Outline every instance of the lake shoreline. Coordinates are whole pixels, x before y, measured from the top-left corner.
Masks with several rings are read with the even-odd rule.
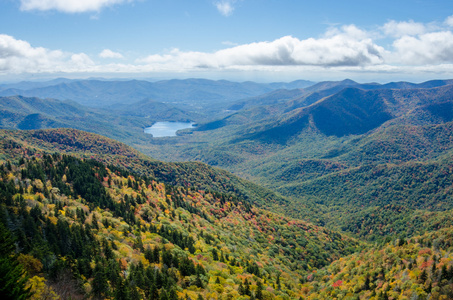
[[[177,131],[180,130],[184,129],[195,128],[196,127],[194,122],[183,122],[163,121],[162,121],[154,123],[151,127],[148,127],[144,128],[144,133],[147,134],[151,134],[154,138],[161,137],[172,137],[177,136]]]

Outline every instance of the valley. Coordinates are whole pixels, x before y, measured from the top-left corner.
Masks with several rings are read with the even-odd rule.
[[[452,298],[453,270],[452,230],[453,220],[453,80],[436,80],[424,82],[360,83],[351,80],[320,82],[299,81],[267,84],[190,79],[153,82],[141,81],[59,80],[37,83],[26,82],[0,86],[0,188],[0,220],[2,235],[15,241],[17,259],[29,276],[26,284],[36,295],[77,299],[88,297],[104,299],[447,299]],[[143,130],[164,121],[171,125],[196,123],[196,127],[179,130],[176,136],[152,137]],[[65,285],[72,287],[64,297]],[[2,259],[15,251],[6,251]]]

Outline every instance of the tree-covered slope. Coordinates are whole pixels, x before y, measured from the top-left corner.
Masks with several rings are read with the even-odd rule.
[[[311,126],[327,136],[343,136],[364,134],[382,125],[390,120],[414,113],[421,119],[422,114],[412,111],[416,108],[427,111],[448,121],[448,115],[443,114],[439,115],[444,107],[451,110],[447,103],[452,103],[453,86],[444,86],[430,89],[396,90],[377,90],[367,91],[355,88],[346,88],[310,106],[293,110],[272,121],[266,122],[257,126],[253,126],[247,131],[251,133],[237,139],[258,139],[270,143],[287,143],[303,132],[304,128]],[[419,123],[425,121],[420,119]]]
[[[135,140],[146,140],[147,136],[143,132],[143,128],[152,124],[157,120],[149,116],[140,118],[129,116],[116,115],[104,110],[98,110],[82,106],[74,102],[51,99],[42,99],[34,97],[13,96],[9,97],[0,97],[0,128],[5,129],[17,129],[28,130],[54,128],[73,128],[93,132],[131,143]]]
[[[324,266],[336,258],[353,252],[358,245],[355,240],[317,226],[255,207],[243,198],[229,194],[165,184],[155,179],[96,161],[57,153],[50,155],[30,149],[27,153],[23,147],[17,157],[0,166],[0,217],[1,229],[10,233],[15,238],[17,259],[25,268],[29,277],[27,285],[37,300],[46,297],[80,299],[84,297],[124,299],[170,299],[235,297],[265,299],[298,298],[302,293],[300,283],[313,269]]]
[[[451,299],[453,295],[451,287],[453,280],[453,266],[452,237],[453,231],[451,227],[408,239],[397,239],[384,246],[354,254],[348,257],[342,258],[325,268],[312,273],[307,278],[307,282],[302,287],[305,299],[371,299],[375,300],[382,299]]]
[[[0,158],[11,159],[23,154],[51,154],[56,152],[68,154],[83,158],[95,159],[104,163],[118,166],[131,171],[155,178],[168,184],[215,191],[225,193],[232,193],[260,206],[273,207],[278,210],[288,201],[271,191],[249,181],[240,178],[226,171],[196,162],[179,162],[171,163],[157,161],[120,142],[92,133],[71,129],[47,129],[49,130],[24,131],[0,130]]]
[[[164,158],[175,155],[181,159],[195,159],[230,170],[276,191],[290,199],[284,211],[289,215],[308,219],[315,223],[349,231],[368,239],[382,239],[387,235],[397,235],[404,232],[408,227],[404,225],[420,215],[431,215],[430,223],[441,213],[453,209],[453,197],[451,193],[453,141],[451,137],[453,112],[453,87],[447,81],[422,84],[415,86],[402,83],[394,84],[401,89],[370,89],[346,88],[311,105],[271,118],[271,107],[260,108],[269,117],[255,122],[250,109],[239,112],[221,120],[201,125],[191,136],[184,138],[184,143],[171,145],[159,144],[160,149],[165,149]],[[426,232],[425,228],[421,225],[409,230],[411,235]],[[156,145],[150,152],[161,158],[161,153]],[[372,232],[372,223],[387,229]],[[402,211],[387,209],[388,205],[406,208]],[[356,228],[360,219],[365,221],[363,228]],[[373,213],[376,217],[368,220]]]

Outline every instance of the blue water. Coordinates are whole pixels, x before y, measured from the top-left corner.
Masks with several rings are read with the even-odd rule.
[[[192,128],[194,127],[192,122],[157,122],[151,126],[144,129],[144,133],[151,134],[155,137],[167,137],[176,136],[176,132],[179,130],[188,128]]]

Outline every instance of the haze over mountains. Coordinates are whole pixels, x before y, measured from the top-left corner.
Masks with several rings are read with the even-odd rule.
[[[19,210],[21,196],[28,200],[29,210],[40,207],[43,215],[33,217],[37,224],[59,220],[87,227],[100,239],[107,237],[111,246],[101,245],[103,262],[77,253],[77,261],[107,266],[110,246],[119,267],[131,272],[106,281],[111,290],[97,291],[96,270],[78,266],[72,270],[85,285],[84,293],[101,297],[117,297],[122,290],[147,299],[152,297],[146,285],[136,284],[139,261],[173,279],[168,282],[168,290],[178,297],[230,297],[268,299],[321,299],[357,297],[364,299],[449,297],[453,280],[453,255],[451,249],[453,198],[453,80],[435,80],[417,84],[406,82],[362,84],[349,80],[312,83],[305,81],[265,84],[192,79],[156,82],[134,81],[70,80],[61,79],[46,83],[24,83],[0,86],[0,118],[1,136],[0,160],[5,161],[1,182],[8,192],[2,196],[7,223],[19,228],[20,218],[28,219],[26,210]],[[143,128],[159,121],[193,121],[199,125],[172,138],[154,138],[143,133]],[[138,236],[163,259],[169,249],[179,262],[165,266],[152,260],[138,240]],[[178,264],[188,259],[206,270],[187,271]],[[99,194],[100,203],[90,193],[99,183],[111,198]],[[157,294],[162,295],[166,287],[144,271],[147,280],[157,285]],[[160,226],[171,226],[185,242],[169,236]],[[24,247],[27,255],[46,262],[47,256]],[[83,203],[87,221],[79,223],[83,217],[70,213],[79,209]],[[112,225],[131,228],[121,238]],[[67,215],[55,212],[52,205],[63,205]],[[231,224],[243,228],[253,227],[253,232],[232,229]],[[119,259],[126,254],[131,257],[123,267]],[[126,215],[118,208],[129,204]],[[379,251],[387,253],[383,259],[377,258]],[[24,244],[23,235],[14,234]],[[98,133],[125,143],[101,137]],[[134,250],[126,250],[128,242]],[[92,217],[99,218],[99,227]]]
[[[302,80],[287,83],[275,83],[263,84],[252,82],[245,82],[241,83],[226,81],[215,81],[200,79],[176,80],[170,80],[153,82],[140,80],[115,81],[95,80],[69,80],[61,79],[52,81],[39,83],[29,82],[0,86],[0,96],[7,96],[18,95],[45,98],[53,98],[63,100],[72,100],[84,105],[94,107],[103,107],[118,104],[131,104],[149,98],[161,102],[167,102],[181,104],[228,102],[262,94],[277,89],[292,89],[306,87],[314,83]]]

